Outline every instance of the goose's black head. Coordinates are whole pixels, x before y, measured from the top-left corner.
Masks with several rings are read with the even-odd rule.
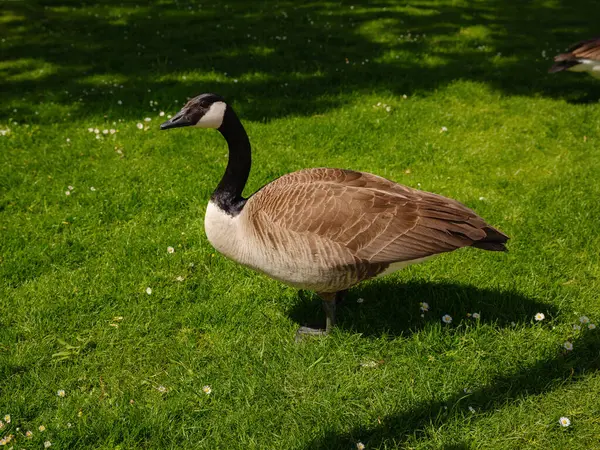
[[[161,130],[187,126],[194,126],[204,128],[219,128],[223,122],[227,106],[223,98],[216,94],[206,93],[197,96],[188,101],[186,105],[174,116],[169,120],[160,125]]]

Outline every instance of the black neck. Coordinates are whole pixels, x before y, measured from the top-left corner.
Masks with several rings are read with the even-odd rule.
[[[246,201],[242,196],[242,193],[250,173],[251,163],[251,149],[249,140],[246,132],[241,122],[231,107],[227,106],[224,116],[222,124],[218,129],[226,140],[229,148],[229,154],[227,167],[223,176],[216,189],[211,196],[211,201],[228,214],[235,216],[240,213]]]

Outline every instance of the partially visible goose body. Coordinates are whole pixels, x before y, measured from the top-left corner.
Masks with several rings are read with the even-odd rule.
[[[582,41],[574,45],[565,53],[560,54],[554,57],[555,64],[548,71],[552,73],[566,70],[578,72],[588,72],[595,77],[600,78],[600,37],[588,40]]]
[[[469,246],[492,251],[506,251],[507,236],[489,225],[474,212],[457,201],[438,195],[413,189],[372,174],[341,169],[321,168],[307,169],[285,175],[268,184],[247,199],[241,196],[250,172],[251,150],[247,135],[234,110],[215,94],[203,94],[189,101],[177,115],[161,125],[161,129],[189,126],[218,129],[228,142],[229,158],[226,170],[207,207],[205,219],[205,229],[208,240],[222,254],[244,265],[294,287],[316,291],[322,299],[327,318],[325,333],[335,324],[335,304],[348,288],[366,279],[385,275],[438,254]],[[322,330],[314,330],[303,327],[299,333],[322,334]]]

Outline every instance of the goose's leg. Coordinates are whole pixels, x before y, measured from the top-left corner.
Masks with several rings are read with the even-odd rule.
[[[341,291],[337,293],[318,293],[322,300],[322,306],[326,316],[326,329],[318,329],[307,327],[300,327],[296,334],[296,341],[300,341],[305,336],[324,336],[328,334],[335,324],[336,304],[339,299],[340,301],[346,291]]]

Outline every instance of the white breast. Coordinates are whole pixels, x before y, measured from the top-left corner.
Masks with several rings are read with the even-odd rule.
[[[233,217],[228,214],[211,201],[208,203],[205,216],[205,232],[209,241],[213,247],[221,253],[230,258],[241,262],[240,235],[243,230],[240,230],[240,215]]]

